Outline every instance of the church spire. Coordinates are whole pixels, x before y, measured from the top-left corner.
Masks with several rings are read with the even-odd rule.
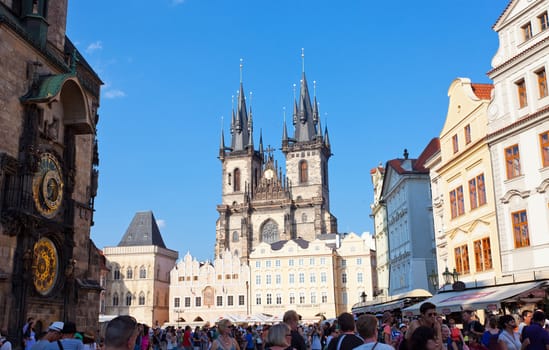
[[[316,136],[316,126],[318,122],[318,117],[315,118],[308,88],[304,67],[304,51],[302,48],[303,69],[300,90],[299,102],[294,105],[294,139],[298,142],[305,142],[314,140]],[[315,106],[316,104],[316,98],[315,100]]]
[[[245,97],[242,79],[242,72],[243,66],[241,58],[240,63],[240,86],[237,98],[237,110],[235,116],[233,108],[233,119],[231,131],[232,137],[231,147],[233,151],[240,151],[245,150],[250,143],[251,120],[248,120],[248,115],[246,105],[246,99]]]

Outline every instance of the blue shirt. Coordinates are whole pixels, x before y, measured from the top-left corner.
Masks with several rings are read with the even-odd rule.
[[[523,329],[522,336],[523,341],[528,338],[530,340],[530,344],[525,348],[528,350],[545,350],[547,345],[549,345],[549,334],[540,324],[536,323],[532,323],[531,325],[527,326]]]

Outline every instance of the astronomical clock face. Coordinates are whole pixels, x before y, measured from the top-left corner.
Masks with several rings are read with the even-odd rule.
[[[63,185],[61,168],[56,158],[51,154],[45,153],[41,156],[38,168],[33,180],[33,196],[36,208],[44,217],[51,218],[56,215],[61,205],[63,197]]]
[[[57,249],[54,243],[49,238],[41,238],[34,246],[33,276],[33,280],[36,291],[42,295],[48,295],[53,289],[57,281],[59,268],[59,259]]]

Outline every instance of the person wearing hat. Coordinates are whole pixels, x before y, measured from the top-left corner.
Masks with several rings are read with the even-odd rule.
[[[56,321],[49,326],[47,331],[45,335],[38,341],[32,346],[31,350],[45,350],[51,342],[55,342],[60,339],[62,335],[62,331],[64,324],[63,322]]]
[[[75,323],[68,321],[64,323],[62,330],[62,339],[49,343],[45,350],[84,350],[84,345],[81,339],[77,339],[74,337],[77,332]]]

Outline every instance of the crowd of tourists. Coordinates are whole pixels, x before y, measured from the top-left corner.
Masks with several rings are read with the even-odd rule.
[[[33,326],[33,320],[29,319],[22,330],[25,350],[354,350],[549,350],[549,323],[543,310],[524,310],[519,320],[511,315],[489,315],[483,325],[472,311],[465,311],[457,317],[438,315],[434,304],[425,301],[420,308],[420,316],[414,320],[397,319],[390,311],[378,316],[367,314],[356,317],[350,313],[343,313],[333,322],[324,321],[312,324],[301,324],[297,312],[291,309],[285,313],[282,322],[272,325],[236,325],[226,318],[211,326],[207,324],[201,327],[152,327],[138,323],[132,316],[118,316],[107,324],[104,334],[93,340],[78,332],[73,322],[52,322],[47,331],[36,336]],[[0,335],[0,350],[12,350],[12,344]]]

